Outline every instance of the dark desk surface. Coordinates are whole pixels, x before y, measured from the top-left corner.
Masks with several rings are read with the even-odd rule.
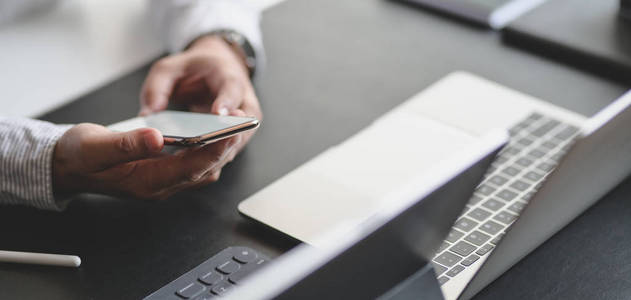
[[[182,194],[160,204],[95,196],[83,196],[76,199],[64,213],[56,213],[16,207],[1,207],[0,212],[0,249],[78,254],[83,258],[83,265],[76,269],[0,264],[0,298],[91,299],[140,298],[157,289],[224,248],[233,245],[250,246],[274,257],[293,247],[297,242],[242,218],[235,209],[240,201],[324,150],[356,132],[377,117],[450,72],[461,69],[473,72],[513,88],[587,115],[592,114],[624,92],[625,87],[501,44],[497,34],[398,3],[388,1],[320,0],[291,0],[265,12],[263,25],[268,61],[266,73],[256,81],[265,114],[263,125],[243,154],[223,171],[220,182],[202,189]],[[631,201],[631,182],[627,181],[478,295],[477,299],[532,298],[591,298],[610,299],[631,297]],[[146,72],[145,67],[42,118],[56,122],[93,122],[106,124],[134,116],[138,110],[137,96]],[[344,124],[335,131],[330,130],[334,124]]]

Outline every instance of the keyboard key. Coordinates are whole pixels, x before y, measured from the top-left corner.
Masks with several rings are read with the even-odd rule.
[[[513,214],[506,211],[502,211],[495,215],[493,219],[497,221],[501,222],[508,225],[509,224],[513,222],[517,217],[517,216]]]
[[[524,182],[520,180],[517,180],[511,184],[510,187],[515,189],[516,190],[520,191],[524,191],[528,189],[531,185],[531,184]]]
[[[511,191],[506,189],[504,189],[496,195],[498,197],[503,200],[508,201],[510,201],[514,199],[517,195],[517,193]]]
[[[237,284],[241,283],[243,279],[247,276],[252,273],[251,270],[247,270],[244,268],[230,275],[228,279],[231,283],[236,284]]]
[[[472,254],[466,258],[465,259],[461,261],[461,264],[465,266],[469,266],[479,259],[480,258],[479,256],[475,254]]]
[[[229,282],[225,281],[224,281],[214,286],[211,290],[211,292],[219,296],[223,295],[229,291],[232,287],[232,286]]]
[[[456,244],[452,246],[449,250],[463,257],[468,255],[472,253],[476,248],[476,247],[464,241],[461,241]]]
[[[499,165],[504,163],[509,160],[508,159],[508,158],[503,156],[499,156],[495,159],[494,164]]]
[[[476,208],[467,214],[468,216],[473,218],[478,221],[483,221],[491,215],[491,213],[485,210],[480,208]]]
[[[237,263],[231,260],[229,261],[227,261],[219,265],[216,269],[220,272],[224,274],[230,274],[240,269],[240,265]]]
[[[482,185],[477,188],[476,192],[485,196],[487,196],[494,192],[495,192],[496,189],[488,185]]]
[[[516,202],[510,206],[509,205],[508,210],[510,210],[518,214],[525,208],[526,204],[518,201],[519,202]]]
[[[551,140],[549,140],[544,142],[540,145],[542,146],[549,149],[553,149],[557,147],[558,143],[555,142]]]
[[[457,265],[454,267],[446,273],[447,276],[454,277],[458,274],[463,270],[466,269],[461,265]]]
[[[530,122],[538,120],[543,118],[543,115],[539,113],[535,112],[532,113],[532,114],[528,116],[526,120],[528,120]]]
[[[536,182],[543,178],[544,175],[540,173],[534,171],[530,171],[524,175],[524,179],[525,178],[533,182]]]
[[[530,156],[536,158],[540,158],[544,156],[545,156],[546,153],[538,149],[534,149],[528,152],[529,157]]]
[[[493,211],[497,211],[498,210],[504,206],[504,203],[495,199],[490,199],[481,205],[484,207],[489,209]]]
[[[508,146],[509,147],[505,147],[500,154],[501,156],[510,157],[515,155],[519,153],[520,151],[519,149],[514,147]]]
[[[543,171],[545,172],[549,172],[553,170],[555,166],[553,164],[547,163],[542,163],[537,166],[538,169]]]
[[[490,178],[487,182],[489,182],[497,186],[500,186],[504,184],[509,180],[504,177],[499,175],[494,175],[494,176]]]
[[[198,297],[193,298],[193,300],[208,300],[215,299],[215,296],[213,294],[209,293],[210,294],[204,294],[196,296]]]
[[[476,230],[470,234],[466,237],[465,236],[465,240],[479,246],[483,245],[484,243],[490,239],[490,236]]]
[[[516,165],[517,164],[523,167],[527,167],[531,165],[533,162],[534,161],[530,159],[525,157],[522,157],[516,161]]]
[[[528,146],[532,144],[533,142],[533,140],[526,138],[522,138],[518,140],[517,143],[522,145],[524,146]]]
[[[512,166],[510,166],[508,167],[503,169],[502,172],[510,176],[515,176],[521,172],[520,170]]]
[[[466,232],[470,231],[478,225],[478,222],[477,222],[465,217],[463,217],[459,219],[454,226],[454,227],[463,231]]]
[[[223,276],[216,272],[212,271],[198,278],[199,281],[207,285],[213,285],[223,280]]]
[[[482,197],[478,195],[473,195],[471,199],[470,199],[468,204],[472,205],[476,204],[482,200]]]
[[[438,277],[438,281],[441,286],[449,280],[449,278],[445,276],[443,276],[439,278]]]
[[[562,140],[566,140],[570,139],[573,135],[577,133],[579,129],[576,127],[570,125],[566,125],[568,126],[562,130],[554,136],[556,138]]]
[[[504,234],[501,234],[499,235],[489,242],[492,243],[490,244],[497,245],[502,238],[503,238]]]
[[[555,120],[548,120],[542,125],[531,133],[533,135],[537,137],[541,137],[543,136],[554,128],[560,124],[560,122]]]
[[[491,235],[494,235],[501,231],[506,227],[502,225],[493,221],[488,221],[481,226],[480,225],[480,230],[485,231],[483,232],[487,233]]]
[[[494,248],[494,246],[489,244],[486,244],[476,251],[476,254],[482,256],[486,254]]]
[[[433,264],[434,270],[437,276],[441,275],[443,273],[449,269],[441,265],[434,263]]]
[[[451,243],[443,242],[437,251],[437,253],[439,253],[443,251],[449,247]]]
[[[196,282],[193,282],[177,291],[176,294],[182,298],[185,299],[189,299],[194,297],[202,293],[206,290],[206,287]]]
[[[452,267],[462,259],[463,258],[459,256],[448,251],[445,251],[434,259],[434,261],[440,264],[448,267]]]
[[[455,230],[450,231],[446,239],[448,241],[452,243],[456,242],[458,239],[464,235],[463,233],[459,231],[454,229]]]
[[[529,192],[522,196],[522,200],[524,201],[528,201],[533,195],[534,197],[535,191],[530,191],[532,192]]]
[[[246,250],[242,250],[235,254],[232,258],[241,263],[246,264],[250,262],[254,261],[258,258],[257,254],[251,251]]]

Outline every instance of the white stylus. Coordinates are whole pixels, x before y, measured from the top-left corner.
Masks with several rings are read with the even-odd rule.
[[[29,264],[46,265],[70,267],[79,267],[81,263],[81,259],[77,256],[71,255],[47,254],[43,253],[19,252],[15,251],[6,251],[0,250],[0,262],[16,263]]]

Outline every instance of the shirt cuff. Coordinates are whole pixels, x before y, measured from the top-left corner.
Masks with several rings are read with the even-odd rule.
[[[53,191],[53,157],[56,144],[63,134],[69,129],[72,125],[55,125],[51,123],[35,120],[16,118],[0,118],[0,140],[4,140],[0,148],[0,163],[2,167],[0,171],[0,202],[7,204],[18,204],[27,205],[42,209],[59,211],[64,209],[68,202],[63,199],[55,199]]]

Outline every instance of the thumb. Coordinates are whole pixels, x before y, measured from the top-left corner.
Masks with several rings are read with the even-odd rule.
[[[115,165],[132,161],[151,157],[160,152],[164,145],[164,141],[162,135],[158,130],[151,128],[144,128],[126,132],[110,132],[105,134],[92,136],[89,141],[84,142],[84,150],[94,162],[96,167],[100,169],[105,169]]]
[[[222,84],[218,92],[216,93],[217,95],[216,99],[212,102],[211,112],[215,114],[222,115],[228,115],[230,111],[231,111],[240,107],[243,101],[243,89],[239,81],[235,80],[228,80]]]

